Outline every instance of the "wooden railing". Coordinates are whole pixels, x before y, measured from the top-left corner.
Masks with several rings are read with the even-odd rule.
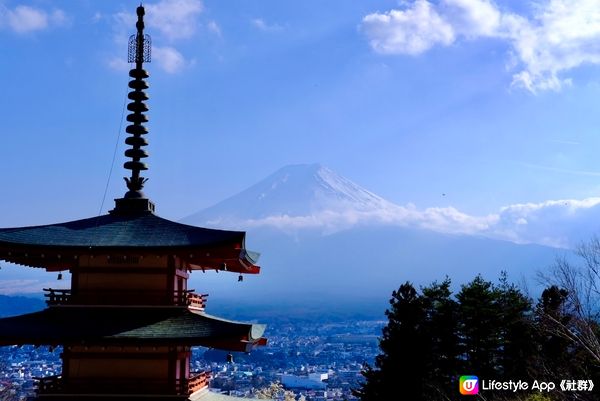
[[[209,374],[206,372],[200,372],[187,379],[164,380],[156,379],[130,378],[117,379],[115,378],[79,378],[66,380],[59,375],[40,378],[35,378],[37,381],[37,394],[149,394],[172,395],[182,395],[187,396],[208,386]]]
[[[196,374],[188,379],[187,387],[188,395],[208,387],[209,378],[209,374],[206,372],[201,372]]]
[[[47,305],[49,306],[67,304],[70,302],[71,296],[71,290],[67,289],[57,289],[43,288],[44,295],[47,299],[46,300]]]
[[[47,306],[72,305],[142,305],[165,306],[186,306],[194,310],[204,310],[206,305],[208,294],[196,294],[193,290],[175,291],[169,295],[166,291],[144,290],[87,290],[75,296],[70,289],[58,289],[44,288]]]
[[[193,292],[189,291],[191,292],[187,292],[187,299],[186,303],[189,308],[195,310],[204,310],[206,305],[206,301],[208,296],[208,294],[197,294]]]

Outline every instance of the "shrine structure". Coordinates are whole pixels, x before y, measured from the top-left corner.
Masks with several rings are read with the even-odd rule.
[[[147,144],[146,94],[148,73],[143,69],[143,63],[150,61],[150,38],[144,34],[144,7],[137,7],[137,33],[129,39],[129,61],[136,66],[130,71],[128,115],[126,160],[124,167],[132,172],[126,179],[128,190],[108,214],[77,221],[40,226],[0,229],[0,260],[53,272],[71,271],[71,286],[69,290],[45,289],[48,307],[44,311],[0,319],[0,345],[29,344],[62,347],[62,375],[39,379],[36,400],[187,400],[233,399],[208,392],[209,377],[206,372],[190,372],[191,346],[203,346],[226,350],[249,352],[255,346],[265,344],[264,325],[229,321],[205,313],[206,296],[188,288],[188,279],[191,272],[212,270],[258,275],[257,254],[245,250],[245,232],[215,230],[181,224],[156,216],[154,204],[141,192],[146,180],[140,173],[148,168],[142,160],[148,156],[144,148]]]

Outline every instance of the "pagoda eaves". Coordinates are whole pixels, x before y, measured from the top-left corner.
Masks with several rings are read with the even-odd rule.
[[[265,340],[262,336],[266,325],[237,322],[220,318],[207,314],[202,311],[192,311],[186,308],[120,307],[122,308],[106,307],[87,308],[81,307],[52,307],[42,311],[8,318],[0,319],[0,345],[25,344],[57,346],[64,343],[90,346],[99,345],[139,346],[169,344],[175,342],[179,345],[211,347],[233,351],[250,352],[254,346],[264,344]]]
[[[150,213],[142,214],[120,215],[109,214],[97,217],[56,224],[38,226],[0,229],[0,259],[9,262],[28,266],[45,268],[50,271],[69,269],[78,264],[81,257],[93,255],[97,257],[113,258],[112,263],[118,266],[120,258],[124,263],[129,263],[136,258],[167,255],[179,258],[182,262],[185,270],[223,270],[239,273],[258,274],[261,268],[256,265],[259,253],[247,251],[244,246],[245,232],[210,229],[182,224],[165,219]]]

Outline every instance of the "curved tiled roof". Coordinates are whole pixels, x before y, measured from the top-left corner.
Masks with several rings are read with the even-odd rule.
[[[245,237],[245,232],[210,229],[192,226],[175,222],[162,218],[151,213],[124,215],[109,214],[91,218],[62,223],[46,225],[14,228],[0,228],[0,243],[20,245],[68,247],[134,247],[141,248],[178,247],[205,247],[235,243],[242,245]]]
[[[260,267],[256,265],[260,254],[244,249],[245,232],[220,230],[198,227],[174,222],[149,213],[134,213],[130,214],[111,214],[63,223],[36,226],[0,229],[0,260],[33,267],[42,267],[51,270],[64,270],[72,267],[72,261],[82,255],[109,253],[113,251],[127,254],[138,255],[154,251],[158,254],[176,255],[187,261],[189,269],[212,269],[255,274],[259,273]]]
[[[0,345],[25,344],[47,345],[66,344],[130,344],[159,344],[176,342],[187,345],[200,345],[238,351],[249,351],[251,347],[261,342],[266,325],[246,323],[227,320],[206,314],[179,307],[155,308],[151,307],[52,307],[42,311],[18,316],[0,319]]]

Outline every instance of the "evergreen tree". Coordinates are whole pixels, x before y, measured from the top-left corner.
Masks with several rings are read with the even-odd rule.
[[[497,288],[498,294],[498,308],[500,312],[496,325],[500,332],[500,367],[502,376],[505,380],[516,379],[530,380],[537,378],[535,374],[535,360],[537,353],[537,349],[533,319],[532,301],[527,297],[513,284],[508,282],[507,274],[503,272],[500,278],[500,283]]]
[[[454,298],[450,288],[450,279],[424,287],[420,295],[408,281],[393,292],[390,307],[386,312],[388,322],[380,342],[381,354],[376,357],[374,367],[366,366],[363,372],[366,381],[355,393],[364,401],[396,400],[419,401],[462,400],[457,387],[458,376],[473,374],[485,379],[512,380],[525,380],[530,382],[534,379],[555,381],[561,378],[589,378],[600,384],[600,372],[593,355],[583,345],[570,338],[577,331],[568,329],[578,322],[569,305],[569,292],[555,286],[546,288],[534,310],[530,300],[503,274],[497,286],[479,276],[462,287]],[[513,399],[514,395],[501,392],[491,392],[484,396],[491,401]],[[589,401],[594,400],[593,395],[581,393],[578,399]],[[600,334],[600,327],[597,322],[592,322],[596,339]],[[551,395],[553,399],[563,399],[556,395]],[[538,399],[533,395],[527,399]]]
[[[458,344],[458,303],[452,299],[452,293],[450,289],[451,280],[447,278],[441,283],[434,282],[429,286],[422,289],[425,312],[425,323],[423,329],[423,336],[427,344],[423,344],[427,350],[424,354],[427,374],[423,379],[428,387],[428,400],[442,399],[446,400],[456,392],[456,378],[458,374],[458,359],[460,351]]]
[[[422,298],[408,281],[393,292],[390,302],[390,308],[385,312],[389,322],[383,330],[383,335],[380,341],[381,354],[376,357],[375,368],[368,366],[364,369],[363,374],[366,380],[360,389],[354,392],[364,401],[399,400],[414,401],[427,400],[423,378],[426,374],[423,353],[424,336],[422,331],[425,317]]]
[[[460,344],[462,353],[464,374],[476,374],[481,377],[488,378],[499,377],[499,371],[498,367],[501,335],[498,323],[498,317],[501,311],[498,303],[499,294],[492,284],[478,275],[473,281],[465,285],[461,286],[461,290],[456,297],[459,304],[458,310],[459,314]]]

